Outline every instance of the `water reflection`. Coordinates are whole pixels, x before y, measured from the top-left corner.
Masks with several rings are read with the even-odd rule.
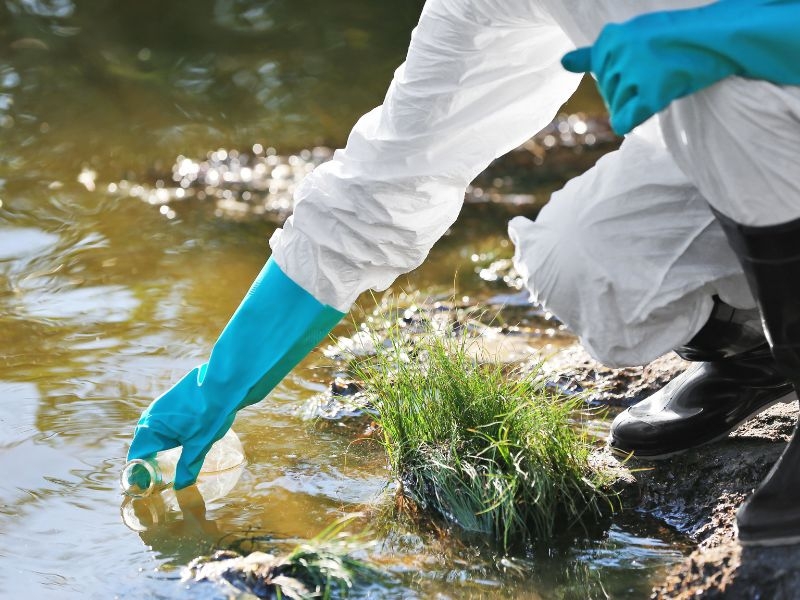
[[[44,254],[55,245],[59,238],[55,234],[50,234],[35,228],[23,227],[13,228],[0,228],[0,263],[6,263],[6,268],[13,264],[15,269],[24,269],[29,260],[33,259],[37,256]]]
[[[161,557],[178,559],[178,564],[193,554],[197,556],[208,554],[218,547],[222,535],[215,520],[206,519],[206,508],[201,497],[187,498],[185,494],[180,494],[180,511],[169,511],[162,507],[154,507],[152,502],[147,508],[156,511],[147,513],[150,518],[155,517],[161,519],[148,525],[146,529],[139,531],[140,539]],[[146,522],[145,512],[142,507],[137,507],[137,517]]]
[[[176,564],[186,563],[187,558],[208,554],[221,547],[227,534],[215,518],[211,517],[207,507],[209,503],[225,496],[233,489],[244,469],[239,467],[212,479],[208,478],[198,484],[178,491],[171,489],[143,498],[125,498],[120,508],[120,513],[125,526],[138,533],[143,543],[163,557],[176,560]]]
[[[14,14],[26,13],[42,17],[60,19],[71,17],[75,11],[75,4],[70,0],[8,0],[6,4],[9,10]]]
[[[0,178],[5,167],[17,172],[45,167],[51,179],[73,179],[87,162],[108,179],[119,178],[130,170],[141,174],[160,160],[183,153],[202,155],[212,137],[219,143],[242,145],[262,141],[269,145],[299,148],[314,142],[340,143],[357,117],[380,101],[393,68],[400,63],[421,4],[419,0],[364,5],[355,1],[341,3],[237,0],[184,0],[164,4],[153,0],[125,4],[114,1],[15,0],[0,5],[0,48],[9,49],[0,67],[0,130],[15,147],[0,149]]]

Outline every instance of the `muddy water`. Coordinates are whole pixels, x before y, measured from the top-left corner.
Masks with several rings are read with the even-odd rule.
[[[147,530],[134,532],[123,523],[117,480],[135,420],[151,399],[206,356],[212,342],[266,258],[266,241],[276,224],[265,218],[231,219],[198,200],[165,210],[128,195],[109,192],[108,185],[125,180],[151,185],[180,154],[199,158],[218,147],[251,148],[255,142],[287,153],[321,143],[339,144],[356,116],[379,101],[392,69],[401,59],[420,2],[373,3],[204,0],[172,3],[52,0],[10,0],[0,6],[0,477],[0,598],[215,598],[213,588],[185,588],[179,570],[196,555],[227,547],[242,548],[255,539],[278,547],[313,535],[336,518],[379,498],[388,480],[384,455],[377,447],[353,442],[352,429],[302,419],[297,407],[327,387],[336,367],[318,354],[309,358],[263,403],[244,410],[235,424],[250,462],[225,496],[185,511],[162,507],[143,519]],[[601,539],[518,559],[519,569],[497,568],[493,554],[437,541],[400,525],[370,523],[379,544],[372,553],[394,574],[394,581],[362,591],[372,597],[642,597],[657,570],[680,555],[667,532],[633,517],[615,524]],[[531,208],[479,205],[466,208],[462,220],[436,248],[427,264],[394,287],[447,296],[456,280],[459,296],[487,299],[506,290],[479,277],[480,267],[512,253],[504,234],[506,219]]]

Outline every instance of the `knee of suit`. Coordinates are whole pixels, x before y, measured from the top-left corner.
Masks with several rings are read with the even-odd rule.
[[[628,366],[645,364],[689,340],[705,324],[714,302],[702,282],[684,281],[680,272],[672,273],[668,266],[682,263],[680,257],[676,260],[672,254],[678,250],[665,251],[656,243],[651,249],[664,251],[663,257],[652,256],[658,252],[650,252],[650,263],[635,255],[639,246],[631,236],[625,237],[625,228],[631,224],[624,219],[609,221],[609,214],[600,210],[590,215],[585,214],[578,199],[568,194],[553,198],[534,221],[521,217],[514,218],[509,225],[509,234],[515,245],[514,263],[534,301],[543,305],[573,332],[593,357],[609,366]],[[620,229],[614,236],[610,230]]]

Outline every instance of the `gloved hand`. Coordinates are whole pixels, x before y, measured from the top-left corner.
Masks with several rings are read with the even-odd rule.
[[[601,32],[593,46],[578,49],[565,55],[562,60],[563,67],[572,72],[593,72],[611,115],[611,125],[618,134],[625,134],[676,99],[691,94],[731,75],[767,80],[777,84],[800,85],[800,0],[723,0],[697,9],[648,13],[621,24],[609,24]]]
[[[128,454],[128,460],[149,458],[162,450],[184,446],[176,469],[174,487],[179,490],[195,482],[209,448],[228,431],[239,409],[259,401],[280,382],[283,377],[325,337],[344,315],[331,307],[322,304],[283,273],[276,263],[270,258],[213,347],[209,360],[184,376],[178,383],[149,406],[139,420]]]

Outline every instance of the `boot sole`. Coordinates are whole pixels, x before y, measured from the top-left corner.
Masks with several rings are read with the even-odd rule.
[[[654,461],[665,460],[684,453],[719,441],[725,438],[742,424],[775,405],[781,403],[790,403],[798,399],[797,393],[793,391],[761,407],[739,420],[728,430],[711,439],[700,444],[665,453],[652,455],[644,454],[638,454],[633,450],[627,451],[607,444],[612,453],[616,456],[621,458],[637,460]]]
[[[756,547],[774,547],[794,545],[800,544],[800,535],[776,538],[769,538],[750,540],[744,540],[739,537],[738,528],[734,528],[739,544],[743,547],[751,548]]]

